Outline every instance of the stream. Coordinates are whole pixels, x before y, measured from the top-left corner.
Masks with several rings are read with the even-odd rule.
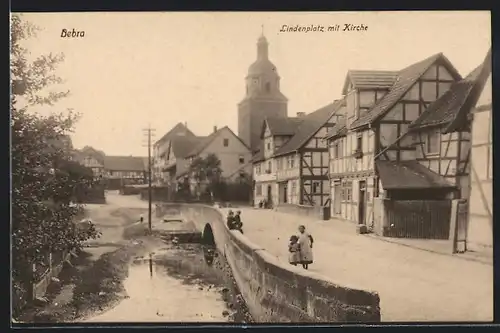
[[[251,318],[238,291],[229,268],[223,257],[217,254],[212,263],[207,264],[202,246],[198,244],[181,244],[160,249],[143,257],[136,257],[129,266],[129,276],[123,281],[127,297],[112,309],[86,320],[86,322],[183,322],[236,322],[240,323],[251,322]]]

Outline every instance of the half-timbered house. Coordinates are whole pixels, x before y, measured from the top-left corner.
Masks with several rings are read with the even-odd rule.
[[[171,195],[178,190],[179,179],[183,181],[182,177],[186,175],[189,167],[189,161],[188,156],[195,147],[207,138],[205,137],[200,137],[192,135],[187,135],[185,136],[179,136],[173,137],[169,140],[164,154],[162,158],[163,160],[161,171],[163,172],[162,183],[167,186],[169,195]]]
[[[453,84],[450,89],[428,107],[416,121],[411,124],[408,138],[413,141],[413,146],[408,146],[415,149],[415,160],[428,169],[446,178],[447,182],[455,187],[456,193],[438,193],[450,197],[464,199],[469,198],[470,180],[469,176],[471,147],[470,132],[470,124],[464,119],[459,119],[463,108],[471,109],[471,103],[474,103],[473,91],[479,82],[485,82],[480,76],[483,66],[481,65],[463,79]],[[437,193],[428,191],[424,194],[427,198]]]
[[[269,117],[265,119],[262,125],[261,136],[261,143],[259,151],[252,159],[253,169],[254,191],[253,197],[255,206],[265,201],[271,204],[280,202],[276,179],[278,167],[277,162],[274,158],[274,154],[288,141],[292,138],[297,131],[298,126],[302,122],[304,115],[299,113],[298,117],[281,118],[273,117]],[[282,193],[281,201],[292,203],[299,203],[296,185],[292,185],[285,190],[286,194]],[[286,159],[286,169],[290,169],[295,170],[295,166],[299,163],[293,158]],[[283,169],[283,165],[278,166]]]
[[[411,198],[417,194],[424,195],[428,189],[442,189],[446,190],[454,188],[443,177],[418,163],[412,137],[407,134],[410,124],[418,118],[429,105],[449,90],[452,84],[462,78],[445,56],[440,53],[397,72],[388,72],[366,71],[364,75],[348,75],[349,83],[345,91],[347,103],[345,111],[345,121],[334,128],[328,136],[331,156],[330,170],[332,201],[332,215],[363,224],[370,224],[373,220],[373,198],[380,196],[398,198]]]
[[[169,131],[153,144],[153,181],[158,184],[167,184],[169,181],[169,177],[172,172],[171,168],[167,168],[167,166],[172,166],[168,155],[171,150],[171,140],[176,139],[180,142],[188,141],[191,139],[196,138],[196,135],[187,128],[187,123],[178,123]],[[182,146],[183,144],[179,142],[178,146]],[[189,147],[188,151],[193,147]],[[175,150],[178,151],[177,147]]]
[[[479,251],[492,246],[492,134],[491,103],[492,99],[491,90],[491,49],[482,64],[473,71],[464,79],[452,85],[451,89],[429,107],[410,127],[410,132],[413,138],[418,162],[444,177],[459,190],[457,198],[466,200],[463,205],[465,213],[469,209],[469,220],[459,217],[457,223],[460,251],[464,251],[470,248]],[[427,197],[432,193],[426,192]]]
[[[75,160],[86,167],[91,168],[95,178],[102,178],[105,174],[104,163],[104,159],[105,155],[104,152],[100,151],[88,146],[86,146],[80,150],[76,150],[73,155],[74,159]]]
[[[296,133],[277,150],[273,156],[276,166],[276,181],[278,189],[279,204],[289,203],[310,206],[323,206],[327,204],[329,196],[328,175],[328,147],[323,139],[329,129],[335,125],[338,121],[337,111],[341,109],[344,101],[338,100],[305,116],[296,129]]]
[[[264,201],[273,205],[287,204],[311,206],[322,206],[327,204],[329,195],[328,180],[328,149],[323,139],[328,129],[335,125],[337,121],[337,112],[344,102],[339,100],[309,114],[298,113],[296,118],[269,118],[264,121],[261,134],[261,148],[259,152],[253,159],[254,195],[254,201],[256,205]]]
[[[471,113],[468,113],[471,124],[471,138],[470,181],[471,184],[469,196],[469,221],[467,231],[467,247],[472,250],[479,251],[485,250],[492,251],[493,241],[493,187],[493,150],[492,129],[493,125],[492,112],[491,49],[484,62],[480,78],[485,80],[483,87],[480,86],[481,82],[479,79],[477,90],[479,97],[477,102]]]

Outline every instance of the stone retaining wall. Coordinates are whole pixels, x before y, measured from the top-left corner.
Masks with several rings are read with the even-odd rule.
[[[380,300],[377,293],[340,285],[328,278],[312,272],[303,270],[280,261],[265,250],[249,241],[245,236],[238,232],[228,230],[224,222],[224,217],[217,208],[203,205],[192,204],[166,203],[157,208],[157,215],[161,216],[167,211],[178,211],[185,219],[193,221],[200,231],[206,230],[206,224],[209,224],[214,236],[218,250],[224,254],[233,272],[234,277],[252,315],[257,322],[380,322]]]

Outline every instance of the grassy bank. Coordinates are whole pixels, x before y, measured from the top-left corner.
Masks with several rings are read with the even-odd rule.
[[[84,251],[74,260],[72,265],[66,265],[60,275],[59,282],[52,282],[47,291],[48,304],[30,309],[19,319],[24,322],[42,322],[46,323],[79,321],[78,320],[96,312],[105,310],[112,306],[125,297],[122,281],[128,276],[128,264],[131,257],[140,250],[140,246],[124,246],[112,252],[105,253],[98,259],[94,261],[89,260],[90,254]]]

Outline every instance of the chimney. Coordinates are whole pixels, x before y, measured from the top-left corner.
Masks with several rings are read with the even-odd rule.
[[[184,122],[184,125],[187,129],[187,122]]]
[[[307,114],[304,112],[297,112],[296,114],[297,118],[301,118],[305,116]]]
[[[217,126],[213,126],[213,133],[217,132],[218,129]]]

